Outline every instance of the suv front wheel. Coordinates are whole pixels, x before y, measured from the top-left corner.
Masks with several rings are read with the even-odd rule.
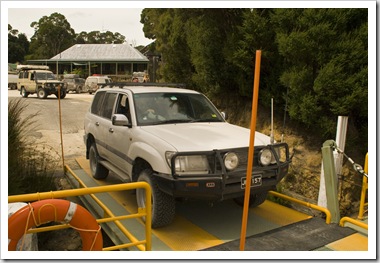
[[[156,228],[165,226],[171,223],[175,215],[175,199],[167,194],[163,192],[159,189],[155,178],[153,173],[151,169],[144,169],[140,174],[138,178],[138,182],[145,182],[149,184],[151,188],[152,195],[151,199],[152,203],[152,228]],[[138,207],[142,208],[146,208],[146,203],[145,190],[142,188],[138,188],[136,191],[136,195],[137,203]]]
[[[38,97],[38,98],[42,99],[46,99],[47,97],[47,91],[46,93],[45,89],[41,88],[39,88],[37,93]]]
[[[94,143],[92,143],[92,144],[89,151],[89,158],[90,168],[92,175],[95,179],[104,179],[108,176],[109,172],[109,170],[99,163],[99,158],[100,158],[96,148],[96,144]]]
[[[250,195],[249,203],[249,207],[253,208],[258,206],[262,204],[267,198],[268,193],[267,191],[263,191],[265,192],[254,193]],[[243,206],[244,204],[244,196],[236,198],[234,200],[238,205]]]

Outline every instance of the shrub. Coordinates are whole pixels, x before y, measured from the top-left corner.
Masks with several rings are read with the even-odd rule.
[[[59,162],[48,146],[44,145],[38,145],[29,139],[28,133],[32,131],[36,128],[35,124],[35,118],[39,112],[22,117],[28,105],[21,99],[9,100],[8,109],[8,195],[12,195],[48,191],[56,190],[53,177],[55,168]]]

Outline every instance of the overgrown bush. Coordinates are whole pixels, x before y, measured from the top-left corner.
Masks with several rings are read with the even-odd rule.
[[[12,195],[48,191],[56,190],[53,174],[58,163],[57,154],[48,145],[38,145],[27,135],[36,128],[35,123],[35,118],[38,113],[31,114],[23,116],[28,106],[23,99],[14,99],[9,102],[8,107],[8,195]]]

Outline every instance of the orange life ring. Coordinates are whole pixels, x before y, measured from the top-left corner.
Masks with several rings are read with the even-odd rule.
[[[63,199],[47,199],[45,200],[37,201],[23,207],[9,217],[8,222],[8,251],[15,251],[19,240],[30,228],[51,222],[60,222],[67,223],[79,232],[82,240],[82,250],[102,250],[103,246],[103,242],[101,228],[95,219],[88,210],[77,204]]]

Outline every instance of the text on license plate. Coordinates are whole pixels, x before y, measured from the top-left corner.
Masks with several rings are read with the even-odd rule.
[[[262,184],[262,175],[253,175],[251,179],[251,187],[255,187],[263,185]],[[242,177],[241,180],[241,189],[245,189],[246,185],[246,177]]]

